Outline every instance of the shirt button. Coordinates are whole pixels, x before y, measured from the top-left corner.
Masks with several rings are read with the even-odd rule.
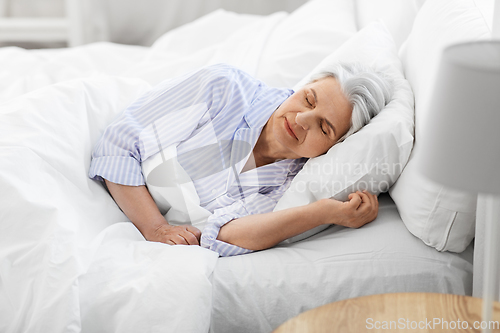
[[[214,188],[211,192],[212,194],[216,194],[217,192],[216,188],[215,190]]]

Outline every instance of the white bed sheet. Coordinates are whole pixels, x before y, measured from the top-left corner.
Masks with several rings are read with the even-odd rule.
[[[247,255],[219,259],[213,275],[214,300],[212,313],[211,332],[216,333],[238,332],[243,333],[270,332],[282,323],[304,311],[332,302],[354,297],[374,294],[400,292],[431,292],[472,295],[472,244],[462,253],[439,252],[423,243],[406,229],[391,198],[386,193],[379,197],[380,209],[376,220],[359,229],[351,229],[335,226],[302,241]]]

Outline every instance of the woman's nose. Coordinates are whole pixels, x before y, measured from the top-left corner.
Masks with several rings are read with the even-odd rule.
[[[297,113],[295,121],[296,121],[297,125],[301,126],[304,130],[308,130],[310,125],[311,119],[313,115],[312,112],[308,111],[306,112],[299,112]]]

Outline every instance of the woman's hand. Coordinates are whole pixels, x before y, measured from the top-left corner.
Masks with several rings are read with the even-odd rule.
[[[175,226],[163,223],[147,234],[145,238],[149,241],[165,243],[171,245],[199,245],[199,241],[201,236],[201,231],[195,227],[190,225],[182,226]]]
[[[343,202],[332,199],[323,199],[317,202],[320,204],[325,216],[325,224],[335,224],[353,228],[358,228],[372,221],[377,217],[378,211],[378,203],[377,196],[371,194],[366,191],[358,191],[348,196],[349,201]]]
[[[146,186],[129,186],[118,184],[105,180],[107,186],[113,198],[121,209],[139,230],[148,241],[160,242],[172,245],[180,244],[191,245],[199,245],[201,234],[200,230],[190,225],[184,226],[177,226],[169,225],[159,210],[151,196]]]

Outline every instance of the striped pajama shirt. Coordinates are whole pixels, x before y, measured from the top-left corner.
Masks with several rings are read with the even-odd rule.
[[[115,183],[132,186],[146,185],[140,163],[159,153],[164,148],[175,144],[177,151],[177,160],[192,180],[200,200],[200,205],[211,213],[202,234],[200,245],[216,252],[222,257],[248,253],[252,251],[216,239],[220,228],[229,221],[248,215],[271,212],[296,174],[300,171],[306,159],[293,159],[283,160],[241,173],[242,169],[264,126],[277,107],[294,92],[289,89],[269,87],[242,71],[229,65],[219,64],[206,67],[178,78],[167,80],[159,84],[132,104],[108,126],[93,151],[89,177],[103,182],[103,178]]]

